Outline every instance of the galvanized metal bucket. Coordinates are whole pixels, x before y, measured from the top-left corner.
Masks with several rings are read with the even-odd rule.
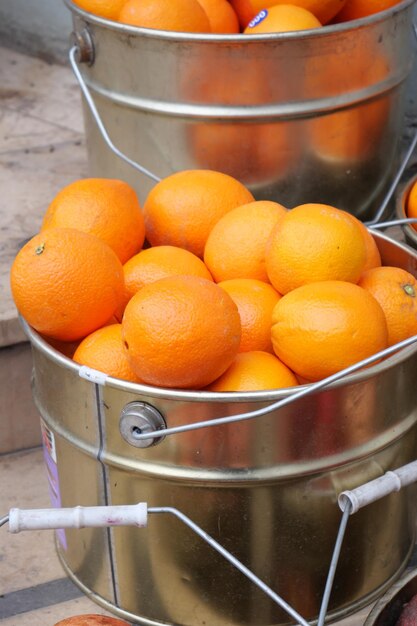
[[[417,348],[415,344],[376,364],[254,419],[196,429],[144,441],[135,439],[148,423],[171,428],[262,409],[297,392],[297,388],[264,392],[226,393],[158,389],[117,380],[82,368],[56,351],[25,325],[34,353],[34,398],[41,414],[48,474],[54,503],[64,507],[128,504],[146,500],[150,506],[172,506],[184,512],[279,594],[306,619],[314,619],[318,613],[340,519],[336,496],[415,459],[417,428]],[[57,533],[58,553],[69,576],[93,599],[122,617],[147,626],[166,624],[185,626],[261,626],[287,623],[286,613],[186,527],[158,515],[145,531],[133,528],[65,530]],[[335,619],[349,614],[381,594],[403,570],[413,546],[416,523],[415,488],[408,487],[360,510],[351,520],[343,545],[327,619]],[[376,232],[376,238],[384,264],[400,266],[417,275],[417,252]]]
[[[361,20],[303,32],[260,35],[222,35],[178,33],[137,28],[105,20],[82,11],[69,0],[65,0],[73,15],[74,33],[80,64],[79,79],[91,94],[103,127],[118,150],[160,178],[182,169],[205,168],[223,171],[236,177],[249,187],[257,198],[275,200],[289,207],[305,202],[325,202],[349,211],[362,219],[369,219],[385,192],[397,164],[400,133],[404,117],[404,86],[412,64],[412,0],[404,0],[391,9]],[[133,184],[143,202],[153,184],[152,180],[133,169],[108,148],[89,107],[85,107],[84,114],[90,169],[92,175],[122,178]]]
[[[394,585],[376,604],[370,613],[365,622],[364,626],[396,626],[404,607],[417,593],[417,570],[413,569],[399,582]]]

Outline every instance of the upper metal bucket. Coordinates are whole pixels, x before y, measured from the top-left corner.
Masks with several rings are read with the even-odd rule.
[[[137,28],[102,19],[82,11],[69,0],[65,0],[73,15],[74,37],[79,53],[81,78],[90,92],[104,127],[119,150],[160,178],[179,170],[194,168],[216,169],[235,176],[251,189],[257,199],[275,200],[290,208],[303,202],[324,202],[349,211],[361,219],[369,219],[383,196],[397,165],[400,132],[404,118],[403,99],[405,82],[412,66],[412,11],[414,0],[404,0],[391,9],[353,22],[293,33],[254,35],[222,35],[181,33]],[[89,108],[85,107],[85,125],[91,175],[123,178],[135,186],[142,203],[154,182],[118,158],[106,145]]]
[[[147,501],[150,506],[174,506],[192,519],[277,592],[307,620],[317,616],[340,519],[337,497],[342,491],[353,488],[415,459],[417,428],[417,344],[394,353],[391,357],[260,417],[234,423],[211,426],[210,421],[221,416],[235,416],[264,407],[308,387],[255,392],[225,393],[160,389],[109,378],[85,379],[84,369],[55,350],[24,323],[34,353],[34,397],[42,417],[46,458],[54,501],[61,506],[123,504]],[[66,530],[58,534],[58,552],[69,576],[94,600],[122,617],[147,626],[171,625],[184,626],[261,626],[288,623],[288,615],[188,529],[157,516],[147,531],[130,528]],[[345,538],[329,607],[328,620],[344,617],[381,594],[404,569],[415,541],[415,489],[411,486],[355,513]],[[135,422],[140,429],[144,414],[160,414],[168,428],[209,420],[206,427],[160,438],[155,446],[135,447]],[[385,265],[398,265],[417,275],[417,252],[378,233],[374,234]],[[132,420],[130,433],[123,428],[127,414]]]

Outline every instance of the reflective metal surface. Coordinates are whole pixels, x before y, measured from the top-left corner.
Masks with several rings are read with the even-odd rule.
[[[79,366],[54,350],[26,325],[26,331],[34,349],[34,396],[43,419],[55,437],[62,506],[146,503],[153,507],[173,506],[189,516],[307,619],[316,619],[341,516],[337,495],[416,459],[417,403],[413,391],[417,386],[417,346],[410,347],[323,390],[258,419],[168,436],[158,445],[138,449],[123,439],[118,421],[128,402],[146,403],[161,413],[168,427],[255,409],[294,392],[290,390],[237,393],[219,393],[158,389],[108,378],[104,387],[79,378]],[[286,623],[289,619],[281,609],[194,534],[168,517],[154,516],[146,529],[124,528],[66,531],[66,547],[58,541],[59,554],[68,573],[93,599],[120,615],[143,625],[172,624],[183,626],[261,626]],[[361,510],[350,519],[329,607],[329,620],[349,614],[384,591],[404,568],[414,543],[416,491],[412,485]],[[385,264],[396,264],[417,275],[417,252],[378,233],[374,234]]]
[[[417,572],[414,568],[398,583],[393,586],[377,603],[370,613],[365,622],[364,626],[395,626],[400,616],[402,610],[405,604],[410,601],[413,596],[417,594]]]
[[[198,35],[136,28],[97,18],[78,9],[70,0],[65,1],[73,15],[75,41],[83,41],[87,30],[93,46],[80,70],[111,139],[122,152],[161,178],[181,169],[205,168],[223,171],[237,177],[252,190],[257,199],[272,199],[290,207],[305,202],[324,202],[346,209],[362,219],[370,219],[386,191],[397,164],[399,135],[403,120],[403,86],[412,64],[412,0],[404,0],[389,10],[358,21],[305,32],[261,35]],[[85,123],[91,175],[119,177],[133,184],[143,202],[154,182],[116,157],[105,144],[87,106]],[[83,45],[79,57],[86,53]]]

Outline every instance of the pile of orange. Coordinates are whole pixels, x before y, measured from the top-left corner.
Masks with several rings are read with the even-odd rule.
[[[389,9],[401,0],[73,0],[81,9],[107,19],[143,28],[184,32],[235,34],[241,32],[248,34],[294,31],[316,28],[331,23],[339,23],[362,18]]]
[[[18,253],[11,269],[11,287],[16,305],[25,320],[57,349],[75,361],[113,377],[158,387],[220,391],[241,391],[288,387],[302,382],[317,381],[417,333],[417,282],[413,275],[400,268],[383,266],[375,240],[365,226],[349,213],[327,205],[307,204],[288,209],[275,202],[255,201],[249,190],[234,177],[210,170],[188,170],[172,174],[155,185],[141,208],[134,190],[124,181],[105,179],[76,180],[56,195],[45,213],[41,230]]]

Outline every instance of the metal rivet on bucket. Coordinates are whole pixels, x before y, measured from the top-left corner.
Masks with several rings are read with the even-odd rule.
[[[119,426],[122,437],[132,446],[142,448],[146,448],[160,443],[164,438],[163,436],[146,439],[138,438],[138,436],[147,433],[151,434],[166,428],[165,421],[160,412],[150,405],[142,402],[131,402],[124,407],[121,413]]]
[[[94,62],[94,56],[95,56],[93,40],[87,28],[83,28],[80,32],[75,31],[71,33],[70,42],[71,46],[75,46],[77,50],[77,61],[80,63],[85,63],[91,66]]]

